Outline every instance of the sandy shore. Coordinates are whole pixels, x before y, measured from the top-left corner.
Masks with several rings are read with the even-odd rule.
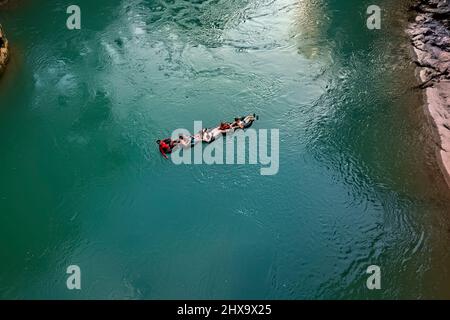
[[[411,36],[411,41],[415,55],[415,61],[418,67],[418,77],[421,83],[419,86],[425,90],[425,97],[426,109],[431,123],[434,128],[436,143],[437,146],[436,151],[441,169],[450,188],[450,27],[450,0],[421,0],[413,9],[418,13],[414,21],[408,26],[407,33]]]

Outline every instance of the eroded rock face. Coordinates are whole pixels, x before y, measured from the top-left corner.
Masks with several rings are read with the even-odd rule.
[[[415,7],[418,12],[415,22],[411,23],[407,31],[411,38],[416,55],[416,62],[418,66],[425,69],[421,74],[420,78],[424,87],[428,85],[432,85],[431,81],[437,82],[444,79],[450,79],[450,31],[449,27],[450,9],[450,4],[449,0],[423,0]]]
[[[450,0],[422,0],[413,8],[417,13],[415,20],[408,27],[407,32],[410,36],[415,55],[415,62],[418,67],[418,74],[421,84],[420,86],[425,89],[427,108],[432,123],[435,128],[440,164],[445,177],[450,188]]]
[[[8,40],[7,40],[1,25],[0,26],[0,74],[2,74],[5,68],[8,61],[9,55],[9,49]]]

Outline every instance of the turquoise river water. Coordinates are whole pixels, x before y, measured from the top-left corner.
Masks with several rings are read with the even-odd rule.
[[[112,298],[141,299],[176,298],[291,299],[450,298],[450,194],[437,167],[429,130],[409,55],[408,41],[403,31],[408,19],[408,1],[377,1],[382,10],[382,30],[366,29],[366,8],[374,1],[364,0],[183,0],[76,1],[81,9],[81,30],[66,29],[68,1],[43,1],[21,0],[0,8],[0,18],[11,44],[12,58],[0,83],[0,298],[63,299]],[[177,128],[192,129],[194,120],[202,120],[207,127],[242,114],[255,112],[261,116],[254,129],[280,129],[279,172],[273,176],[261,176],[259,165],[176,165],[160,156],[154,142]],[[66,286],[66,266],[77,264],[82,270],[82,289],[70,291]],[[381,290],[366,289],[366,268],[371,265],[381,266]]]

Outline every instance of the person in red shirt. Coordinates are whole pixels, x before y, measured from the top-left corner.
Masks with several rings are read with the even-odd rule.
[[[156,142],[159,146],[159,150],[161,154],[162,154],[164,158],[168,159],[167,153],[168,154],[170,154],[175,146],[176,145],[176,141],[174,141],[169,138],[162,140],[157,140]]]
[[[221,122],[219,126],[219,128],[222,132],[223,131],[227,130],[231,128],[231,125],[229,123]]]

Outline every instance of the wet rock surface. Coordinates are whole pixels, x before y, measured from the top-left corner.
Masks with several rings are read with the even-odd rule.
[[[438,146],[438,156],[441,167],[448,184],[450,185],[450,0],[420,0],[413,8],[417,14],[414,21],[408,26],[407,33],[409,34],[415,55],[414,59],[418,67],[418,77],[420,81],[420,87],[425,90],[426,103],[426,107],[436,134],[436,143]]]

